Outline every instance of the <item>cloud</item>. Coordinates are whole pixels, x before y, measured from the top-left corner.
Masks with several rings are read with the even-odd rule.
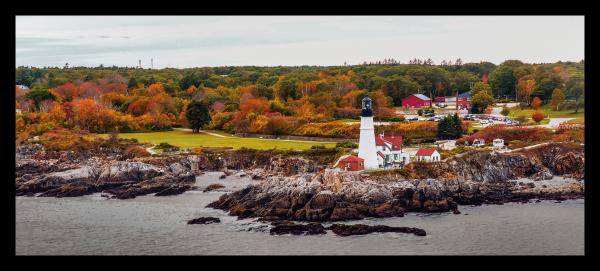
[[[352,64],[392,57],[404,62],[415,57],[424,58],[430,57],[436,61],[461,58],[465,61],[477,61],[485,60],[497,63],[509,58],[518,58],[528,62],[577,61],[583,59],[583,17],[555,16],[331,16],[184,16],[177,17],[166,16],[19,16],[17,20],[16,43],[17,65],[54,66],[68,62],[74,65],[136,65],[138,60],[154,58],[155,67],[170,64],[181,67],[235,65],[339,65],[346,61]]]

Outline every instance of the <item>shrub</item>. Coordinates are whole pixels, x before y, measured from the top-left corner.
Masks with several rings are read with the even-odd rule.
[[[536,122],[538,123],[542,121],[544,118],[545,117],[543,113],[539,111],[537,111],[532,114],[532,119]]]
[[[349,148],[353,149],[358,148],[358,144],[353,142],[338,142],[337,144],[336,142],[336,147],[339,148]]]
[[[175,146],[165,142],[162,142],[156,146],[155,149],[161,149],[166,152],[178,151],[179,149],[179,147]]]
[[[434,138],[437,136],[438,126],[437,122],[424,121],[416,121],[418,122],[402,123],[394,123],[387,125],[376,126],[377,133],[381,133],[382,130],[386,135],[390,135],[401,136],[405,138],[417,139],[430,138]]]
[[[508,107],[504,106],[500,113],[500,114],[504,116],[508,116],[510,112],[510,109]]]
[[[553,134],[551,130],[549,129],[537,127],[536,128],[516,127],[508,127],[505,125],[494,125],[485,128],[482,130],[467,137],[464,137],[457,140],[456,144],[464,145],[464,142],[467,141],[470,143],[477,138],[481,138],[488,142],[496,138],[504,139],[505,142],[509,142],[513,140],[519,140],[528,142],[537,141],[545,141],[550,140]]]
[[[143,148],[144,147],[136,146],[130,146],[124,150],[123,155],[127,158],[145,157],[150,156],[150,153]]]

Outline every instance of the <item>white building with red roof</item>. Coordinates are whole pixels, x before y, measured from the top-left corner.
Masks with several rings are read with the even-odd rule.
[[[436,162],[440,161],[441,157],[440,153],[436,150],[431,148],[419,148],[415,155],[417,161]]]
[[[403,142],[403,138],[400,136],[386,136],[383,134],[381,134],[377,136],[376,135],[375,139],[377,154],[377,158],[379,166],[383,168],[396,167],[401,167],[409,163],[410,159],[409,154],[404,152],[402,148]]]

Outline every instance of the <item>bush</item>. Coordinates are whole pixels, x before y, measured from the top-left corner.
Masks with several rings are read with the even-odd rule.
[[[150,156],[150,154],[145,148],[138,146],[130,146],[124,150],[123,154],[126,158],[130,158],[145,157]]]
[[[532,119],[536,122],[538,123],[542,121],[545,117],[543,113],[539,111],[537,111],[532,114]]]
[[[438,129],[438,123],[429,121],[415,121],[417,122],[403,123],[394,123],[387,125],[376,126],[376,133],[379,134],[383,130],[386,135],[390,135],[401,136],[405,138],[417,139],[430,138],[436,138]]]
[[[537,128],[515,127],[508,127],[505,125],[494,125],[485,128],[482,130],[467,137],[460,138],[456,142],[457,145],[464,145],[465,140],[471,143],[474,139],[481,138],[488,142],[498,138],[504,139],[505,142],[509,142],[513,140],[519,140],[528,142],[537,141],[546,141],[552,138],[553,133],[550,129],[535,127]]]
[[[305,136],[327,137],[338,138],[358,138],[359,130],[359,124],[350,124],[335,122],[327,122],[325,123],[307,123],[302,125],[293,132],[294,135]]]
[[[165,142],[162,142],[155,147],[155,149],[160,149],[164,151],[165,152],[179,151],[179,147],[175,146]]]
[[[510,109],[508,107],[504,106],[500,113],[500,114],[504,116],[508,116],[510,112]]]
[[[359,147],[357,143],[351,142],[338,142],[337,144],[336,142],[336,147],[339,148],[347,148],[354,149]]]

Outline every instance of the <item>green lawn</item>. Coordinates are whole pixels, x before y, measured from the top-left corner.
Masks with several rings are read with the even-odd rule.
[[[186,149],[191,149],[197,147],[232,147],[236,149],[243,147],[255,149],[283,149],[304,150],[309,149],[315,145],[324,145],[327,147],[333,147],[337,144],[334,142],[317,142],[295,141],[288,140],[266,139],[246,138],[232,137],[222,138],[202,133],[194,134],[191,132],[179,130],[172,131],[141,133],[122,133],[118,136],[125,139],[134,138],[141,143],[150,143],[157,144],[164,142]]]
[[[578,113],[574,113],[573,110],[558,111],[554,111],[551,109],[551,105],[546,105],[540,107],[540,111],[543,112],[546,117],[553,118],[576,118],[570,122],[580,123],[584,123],[584,110],[585,109],[581,108]],[[519,109],[519,107],[514,107],[510,109],[509,117],[514,118],[521,115],[530,118],[535,110],[529,108],[522,110]]]

